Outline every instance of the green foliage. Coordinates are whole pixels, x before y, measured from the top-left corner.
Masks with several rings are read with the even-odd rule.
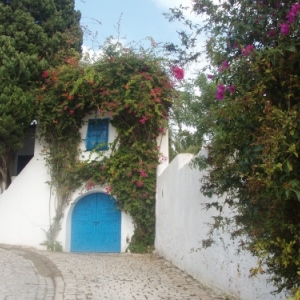
[[[300,74],[298,66],[300,45],[299,40],[299,4],[292,1],[279,2],[269,1],[229,1],[215,4],[211,1],[193,0],[193,11],[203,17],[202,25],[186,22],[196,34],[202,31],[207,34],[206,53],[211,63],[209,67],[213,75],[213,80],[217,86],[215,97],[217,105],[205,109],[211,118],[210,141],[208,145],[208,174],[203,180],[202,190],[207,196],[227,194],[226,202],[236,214],[232,220],[236,225],[236,230],[232,232],[233,236],[243,238],[242,245],[259,258],[258,268],[252,268],[252,274],[268,272],[278,292],[285,290],[295,295],[295,299],[299,298],[300,280],[299,274],[300,258],[300,224],[299,137],[300,128],[299,117]],[[182,17],[182,8],[172,10],[171,20]],[[183,46],[190,48],[194,42],[187,38]],[[182,38],[189,36],[183,31]],[[209,203],[208,207],[217,205]]]
[[[74,0],[63,1],[65,2],[51,0],[43,1],[30,0],[24,1],[13,0],[9,1],[2,0],[0,4],[0,119],[0,181],[5,187],[9,185],[12,172],[12,162],[16,151],[22,147],[22,143],[25,133],[36,116],[35,96],[42,81],[42,72],[50,66],[58,65],[62,60],[75,50],[80,51],[82,39],[82,33],[79,25],[80,13],[74,10]]]
[[[115,44],[108,42],[103,49],[103,56],[92,65],[80,62],[74,57],[68,59],[65,65],[43,72],[44,82],[37,100],[39,118],[38,120],[42,135],[46,141],[44,151],[46,160],[51,169],[52,185],[58,192],[58,208],[57,215],[48,233],[48,239],[53,243],[60,228],[60,223],[63,211],[70,201],[72,192],[84,183],[87,190],[91,189],[96,185],[100,185],[106,188],[106,192],[116,197],[120,208],[132,215],[135,225],[135,233],[130,246],[131,251],[148,251],[148,247],[152,247],[154,242],[155,214],[156,168],[161,158],[157,144],[158,135],[165,131],[170,106],[175,92],[170,80],[163,60],[144,50],[137,51],[123,47],[119,43]],[[118,136],[108,153],[95,150],[93,154],[98,154],[97,159],[80,160],[80,152],[78,146],[80,142],[79,130],[83,123],[83,117],[89,114],[104,116],[109,115],[111,124],[116,128]]]
[[[44,242],[39,245],[45,246],[48,248],[46,249],[52,251],[57,252],[62,252],[63,248],[62,250],[62,245],[58,242],[50,243],[47,241]]]
[[[179,153],[187,153],[198,154],[202,146],[204,146],[210,138],[212,134],[213,121],[210,116],[210,112],[216,104],[214,97],[216,85],[213,83],[208,81],[204,74],[200,74],[196,79],[184,85],[184,91],[180,92],[178,97],[174,101],[171,111],[170,120],[170,159],[172,159]],[[201,91],[199,95],[196,95],[196,90]]]

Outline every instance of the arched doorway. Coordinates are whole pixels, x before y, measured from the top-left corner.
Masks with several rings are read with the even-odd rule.
[[[121,211],[117,209],[116,200],[107,194],[101,193],[93,193],[84,197],[77,202],[73,210],[71,228],[71,252],[120,252],[121,248]]]

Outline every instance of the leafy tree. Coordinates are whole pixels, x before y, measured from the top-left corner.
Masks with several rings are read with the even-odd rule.
[[[211,118],[211,138],[208,147],[208,174],[203,180],[202,190],[207,195],[215,194],[219,195],[226,194],[226,202],[236,214],[233,219],[236,229],[232,234],[242,239],[241,245],[258,257],[258,267],[252,269],[252,274],[268,272],[278,291],[286,290],[294,294],[295,299],[299,299],[300,279],[300,183],[299,179],[300,163],[299,159],[300,147],[299,141],[300,123],[299,112],[300,79],[299,61],[300,57],[299,20],[300,4],[293,1],[257,1],[231,0],[216,4],[208,0],[193,0],[193,10],[199,17],[199,25],[184,19],[185,8],[171,9],[170,20],[180,19],[191,28],[192,32],[180,32],[184,48],[168,47],[178,53],[180,59],[188,60],[191,56],[185,51],[195,44],[195,36],[204,31],[207,36],[205,52],[209,61],[213,80],[217,86],[214,98],[217,104],[208,110]],[[218,203],[208,203],[209,207],[213,205],[220,208]]]
[[[79,25],[80,13],[74,10],[74,0],[66,0],[62,1],[54,0],[24,0],[0,0],[0,7],[0,186],[2,191],[10,184],[15,151],[22,147],[23,136],[36,114],[35,102],[36,88],[41,84],[43,71],[47,68],[58,64],[75,51],[80,52],[82,40],[82,33]]]
[[[216,105],[214,98],[216,85],[208,80],[205,74],[200,74],[196,79],[184,85],[184,90],[180,92],[178,97],[174,101],[171,111],[170,120],[170,159],[174,158],[179,153],[190,153],[197,154],[203,145],[209,140],[212,133],[211,131],[212,125],[209,110]],[[201,91],[199,96],[197,91]]]

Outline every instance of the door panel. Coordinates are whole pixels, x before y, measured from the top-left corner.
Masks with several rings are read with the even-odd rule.
[[[116,201],[108,195],[100,193],[95,193],[86,196],[80,200],[75,206],[73,211],[72,218],[71,247],[71,251],[76,252],[120,252],[121,244],[121,212],[116,207]]]

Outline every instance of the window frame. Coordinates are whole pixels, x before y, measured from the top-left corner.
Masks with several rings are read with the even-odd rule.
[[[105,151],[109,149],[108,145],[109,137],[109,129],[110,119],[108,118],[98,118],[94,119],[89,119],[88,121],[85,142],[86,151]],[[105,140],[101,138],[102,130],[101,132],[98,137],[95,134],[95,129],[92,129],[92,126],[99,121],[99,124],[101,124],[98,129],[99,130],[101,126],[105,126],[104,131],[105,129]],[[99,147],[100,144],[104,143],[105,145]]]

